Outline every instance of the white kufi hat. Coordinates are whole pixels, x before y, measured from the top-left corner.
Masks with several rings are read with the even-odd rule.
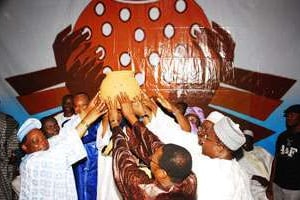
[[[17,134],[17,138],[19,142],[22,142],[24,138],[31,130],[36,129],[40,129],[42,125],[41,126],[41,122],[37,119],[33,118],[30,118],[28,119],[23,123],[19,129]]]
[[[240,125],[235,123],[228,117],[224,117],[214,125],[214,130],[217,136],[224,145],[231,150],[234,151],[238,149],[244,144],[246,140],[244,135],[242,131],[240,130],[239,126]]]

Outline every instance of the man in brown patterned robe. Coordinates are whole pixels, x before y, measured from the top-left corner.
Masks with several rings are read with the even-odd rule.
[[[139,121],[135,115],[129,98],[122,93],[118,98],[124,116],[132,127],[131,131],[124,133],[115,119],[116,105],[111,102],[108,103],[110,124],[112,128],[113,135],[112,137],[114,145],[113,156],[113,166],[114,178],[120,192],[124,199],[134,199],[141,200],[145,199],[153,200],[170,199],[174,200],[179,199],[189,200],[196,199],[196,176],[191,172],[192,162],[192,158],[188,151],[182,147],[172,144],[164,144]],[[139,168],[139,159],[150,168],[152,175],[151,179],[144,171]]]

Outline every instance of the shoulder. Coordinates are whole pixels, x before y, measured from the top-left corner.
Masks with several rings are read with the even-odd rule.
[[[277,140],[277,142],[286,138],[288,135],[289,134],[288,131],[283,131],[285,132],[282,132],[278,135]]]
[[[55,114],[53,117],[57,119],[58,118],[62,117],[63,116],[63,112],[58,112],[60,113]]]

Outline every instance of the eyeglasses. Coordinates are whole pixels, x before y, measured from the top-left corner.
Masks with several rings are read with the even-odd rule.
[[[214,140],[210,138],[209,138],[207,134],[203,134],[205,135],[200,135],[201,138],[208,141],[215,142],[215,140]]]
[[[218,145],[222,145],[222,142],[217,139],[215,140],[211,138],[206,134],[200,134],[199,136],[202,142],[202,146],[205,142],[205,141],[209,141],[217,144]]]

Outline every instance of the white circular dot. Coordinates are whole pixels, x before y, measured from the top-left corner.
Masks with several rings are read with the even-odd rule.
[[[120,12],[120,19],[124,22],[128,21],[130,18],[131,14],[129,9],[127,8],[123,8]]]
[[[167,37],[169,39],[173,37],[175,32],[174,28],[172,24],[167,24],[164,29],[164,33],[165,37]]]
[[[201,33],[201,28],[199,24],[193,24],[190,30],[190,33],[192,37],[196,38],[195,30],[196,31]]]
[[[102,32],[104,36],[109,36],[112,32],[112,27],[110,23],[107,22],[103,24],[102,27]]]
[[[107,74],[111,72],[112,70],[110,66],[105,66],[103,70],[103,74]]]
[[[120,57],[120,64],[123,66],[128,66],[129,65],[131,61],[131,57],[130,57],[129,53],[122,53]]]
[[[105,11],[105,7],[103,3],[100,2],[96,5],[95,10],[96,14],[100,16],[102,16],[103,15]]]
[[[154,52],[152,52],[149,57],[149,63],[153,66],[158,66],[158,65],[160,61],[160,57],[158,53]]]
[[[180,13],[184,12],[186,9],[186,2],[183,0],[177,0],[175,6],[176,11]]]
[[[99,60],[103,60],[106,54],[104,47],[100,46],[96,49],[96,55],[97,53],[99,57],[98,58]]]
[[[145,36],[145,34],[143,30],[139,28],[135,30],[135,34],[134,37],[136,41],[140,42],[144,40]]]
[[[91,37],[92,33],[90,28],[89,27],[85,27],[82,32],[81,34],[84,35],[86,33],[88,33],[88,35],[86,39],[87,40],[89,40]]]
[[[144,84],[145,82],[145,75],[142,73],[137,73],[135,76],[135,78],[137,81],[139,85],[140,86]]]
[[[151,20],[155,21],[159,19],[160,15],[160,10],[156,7],[154,7],[150,9],[149,12],[149,16]]]

